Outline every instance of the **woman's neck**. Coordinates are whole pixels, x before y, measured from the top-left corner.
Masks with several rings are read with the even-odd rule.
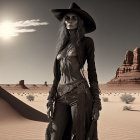
[[[68,30],[70,37],[70,39],[71,41],[76,39],[76,30]]]

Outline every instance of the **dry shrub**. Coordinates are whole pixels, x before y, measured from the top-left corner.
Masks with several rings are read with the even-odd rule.
[[[132,109],[131,106],[125,106],[124,105],[123,110],[127,111],[128,109],[130,111]]]
[[[104,102],[108,102],[108,97],[104,97],[102,98]]]
[[[35,96],[31,95],[29,95],[25,97],[30,101],[34,101]]]
[[[133,95],[128,94],[124,94],[119,98],[123,101],[121,102],[126,102],[124,103],[128,104],[134,101],[135,99],[136,98],[131,96]]]

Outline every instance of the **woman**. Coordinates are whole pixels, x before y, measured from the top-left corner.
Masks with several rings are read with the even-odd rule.
[[[53,84],[49,93],[47,107],[47,114],[50,119],[50,122],[46,130],[46,140],[98,140],[97,129],[97,121],[99,117],[99,112],[102,108],[101,106],[101,102],[99,97],[100,91],[98,84],[94,58],[94,45],[93,40],[89,37],[85,37],[85,33],[89,33],[95,30],[96,26],[94,21],[90,15],[79,7],[76,3],[72,3],[69,9],[53,9],[52,11],[56,18],[61,21],[61,25],[58,43],[56,49],[57,47],[57,52],[54,64],[54,79]],[[84,76],[83,69],[86,60],[87,60],[87,65],[89,85],[85,77]]]

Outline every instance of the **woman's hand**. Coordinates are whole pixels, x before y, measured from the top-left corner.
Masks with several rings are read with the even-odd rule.
[[[48,100],[47,107],[47,115],[49,119],[52,119],[53,117],[53,109],[54,111],[53,106],[53,102],[50,98],[50,100]]]
[[[97,110],[93,109],[92,114],[92,120],[98,120],[100,115],[99,110],[95,109]]]

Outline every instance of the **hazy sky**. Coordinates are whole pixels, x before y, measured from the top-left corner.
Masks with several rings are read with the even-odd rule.
[[[12,21],[16,27],[16,30],[13,35],[10,39],[4,39],[0,36],[0,84],[5,83],[18,83],[19,80],[25,80],[25,83],[44,83],[45,80],[49,83],[52,83],[53,77],[53,64],[55,56],[55,47],[58,33],[59,22],[53,15],[49,10],[57,8],[68,8],[71,2],[76,2],[79,6],[90,14],[94,19],[96,23],[97,27],[96,31],[85,35],[92,37],[94,41],[95,47],[95,61],[98,78],[99,83],[105,83],[112,79],[115,75],[116,69],[123,63],[125,52],[128,50],[133,50],[137,47],[140,47],[140,0],[74,0],[76,1],[68,0],[0,0],[0,24],[7,20]]]

